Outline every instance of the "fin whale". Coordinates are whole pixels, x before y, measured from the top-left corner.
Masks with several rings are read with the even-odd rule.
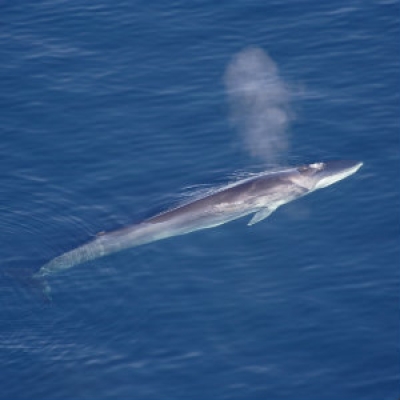
[[[315,163],[273,172],[266,172],[251,178],[242,180],[219,190],[212,194],[158,214],[138,224],[108,233],[103,232],[90,242],[58,256],[41,267],[38,272],[34,274],[34,278],[40,279],[85,262],[129,248],[138,246],[174,236],[182,235],[195,231],[215,227],[248,215],[253,215],[248,225],[257,223],[268,217],[280,206],[310,193],[318,189],[329,186],[353,174],[362,166],[362,162],[350,161],[331,161],[324,163]]]

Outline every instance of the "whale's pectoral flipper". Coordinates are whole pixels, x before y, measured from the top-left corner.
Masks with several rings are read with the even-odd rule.
[[[262,208],[262,209],[255,213],[254,215],[248,224],[248,226],[254,225],[255,224],[266,218],[275,211],[276,208]]]

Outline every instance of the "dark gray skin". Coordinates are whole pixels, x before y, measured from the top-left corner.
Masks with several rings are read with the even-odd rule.
[[[99,236],[92,241],[71,251],[65,253],[57,257],[46,264],[34,275],[37,279],[74,266],[124,249],[141,245],[174,236],[186,234],[195,231],[215,227],[250,214],[255,214],[249,224],[254,224],[267,217],[280,206],[294,200],[320,188],[325,187],[354,173],[361,167],[362,163],[345,161],[340,162],[318,163],[271,173],[265,173],[255,177],[237,182],[203,198],[199,199],[157,215],[146,220],[139,224]]]

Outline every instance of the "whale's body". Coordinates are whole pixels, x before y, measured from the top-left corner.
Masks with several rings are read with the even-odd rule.
[[[362,163],[349,161],[333,161],[326,163],[317,163],[270,173],[265,173],[258,176],[240,181],[219,190],[212,194],[154,216],[138,224],[112,232],[97,236],[94,240],[73,250],[60,255],[41,267],[35,275],[36,278],[41,278],[85,262],[129,248],[138,246],[170,237],[186,234],[195,231],[215,227],[250,214],[255,214],[248,225],[256,223],[267,217],[280,206],[303,196],[320,188],[328,186],[354,173],[361,167]]]

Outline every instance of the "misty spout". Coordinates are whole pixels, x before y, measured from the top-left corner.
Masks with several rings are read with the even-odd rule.
[[[251,155],[271,165],[285,163],[289,147],[289,137],[288,130],[293,114],[290,110],[291,93],[280,75],[276,64],[261,48],[252,47],[244,50],[235,55],[226,69],[224,81],[230,106],[230,116],[232,122],[243,138],[245,146]]]

